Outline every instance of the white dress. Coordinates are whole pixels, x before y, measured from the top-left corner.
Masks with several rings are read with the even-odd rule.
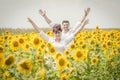
[[[56,42],[54,38],[52,38],[47,35],[46,36],[46,32],[45,34],[42,30],[40,33],[41,37],[45,39],[47,41],[52,43],[56,49],[58,51],[62,53],[63,54],[66,47],[74,38],[74,34],[71,35],[65,39],[60,41],[61,42]]]

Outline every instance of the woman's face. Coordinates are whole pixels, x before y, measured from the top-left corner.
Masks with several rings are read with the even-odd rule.
[[[54,32],[54,35],[55,39],[61,39],[61,31],[56,31],[58,32]]]

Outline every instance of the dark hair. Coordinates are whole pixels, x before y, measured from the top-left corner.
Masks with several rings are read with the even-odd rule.
[[[54,33],[58,33],[60,30],[62,33],[61,25],[59,24],[55,24],[53,27],[53,31]]]
[[[70,24],[68,20],[64,20],[63,19],[62,24],[66,23]]]

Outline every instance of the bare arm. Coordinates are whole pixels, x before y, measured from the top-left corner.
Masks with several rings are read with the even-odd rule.
[[[88,8],[84,10],[84,14],[85,13],[81,21],[80,19],[72,29],[71,32],[74,33],[81,25],[81,23],[82,25],[90,11],[90,8]]]
[[[40,9],[39,11],[40,15],[45,19],[45,21],[49,24],[53,22],[47,17],[46,13],[47,12]]]
[[[73,33],[75,35],[84,28],[85,25],[88,24],[89,20],[87,20],[89,19],[85,20],[81,26]]]
[[[83,22],[86,18],[88,15],[90,11],[90,8],[86,8],[88,9],[84,10],[84,14],[85,13],[81,21],[82,24]]]
[[[47,41],[49,41],[50,37],[48,36],[41,30],[40,29],[29,17],[28,20],[32,25],[36,31],[40,33],[41,37],[45,39]]]
[[[27,18],[28,20],[32,25],[37,32],[40,32],[41,31],[39,27],[31,20],[33,19]]]

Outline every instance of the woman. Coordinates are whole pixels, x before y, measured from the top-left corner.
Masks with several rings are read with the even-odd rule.
[[[62,31],[61,26],[60,24],[55,24],[53,27],[54,38],[52,38],[46,35],[34,22],[29,18],[28,19],[28,20],[37,31],[38,32],[40,33],[41,37],[45,39],[47,41],[52,43],[56,49],[58,51],[62,53],[64,53],[64,51],[66,47],[66,45],[67,45],[73,40],[75,35],[78,33],[81,28],[77,29],[76,32],[72,33],[74,34],[69,35],[69,37],[68,37],[63,40],[61,38]],[[82,23],[81,27],[85,26],[88,22],[88,20],[85,20],[83,24]]]

